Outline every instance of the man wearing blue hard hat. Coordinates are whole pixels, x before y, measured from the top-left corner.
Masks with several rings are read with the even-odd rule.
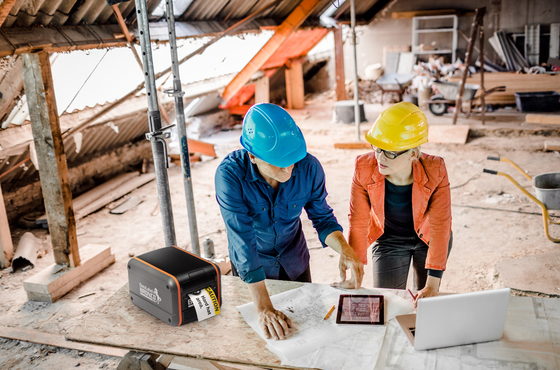
[[[242,149],[230,153],[218,167],[215,178],[216,196],[227,231],[229,255],[231,260],[233,274],[240,277],[248,286],[259,315],[260,324],[268,338],[283,339],[290,334],[291,320],[280,311],[274,310],[263,279],[311,282],[310,258],[300,218],[301,212],[305,209],[324,247],[329,246],[340,254],[340,273],[342,281],[334,285],[345,288],[360,288],[363,276],[363,265],[343,236],[342,229],[326,201],[325,174],[318,160],[308,153],[303,135],[291,116],[282,108],[274,104],[262,103],[251,106],[244,119],[241,140]],[[346,271],[349,267],[352,272],[351,278],[346,281]]]

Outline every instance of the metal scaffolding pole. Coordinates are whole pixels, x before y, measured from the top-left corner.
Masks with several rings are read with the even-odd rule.
[[[354,116],[357,133],[357,140],[360,141],[360,123],[361,119],[360,115],[359,98],[359,90],[357,66],[357,60],[356,39],[355,24],[356,26],[355,7],[354,0],[351,0],[351,20],[352,40],[354,60],[354,103],[355,101],[354,110]]]
[[[183,178],[184,189],[185,193],[188,213],[191,244],[193,253],[200,256],[200,249],[197,226],[193,190],[191,175],[190,160],[184,113],[183,93],[179,72],[179,64],[177,52],[177,47],[174,16],[173,9],[173,0],[166,0],[166,14],[169,37],[169,41],[172,65],[173,83],[173,89],[163,91],[175,98],[176,121],[180,146],[180,156]]]
[[[173,217],[167,170],[168,165],[167,150],[165,139],[169,137],[169,132],[163,132],[171,127],[172,125],[162,128],[160,112],[158,108],[157,90],[155,84],[155,77],[150,39],[147,7],[146,0],[135,0],[142,54],[142,60],[148,104],[148,119],[150,132],[146,134],[146,138],[151,142],[153,154],[157,185],[158,197],[160,208],[165,242],[165,246],[177,246]]]

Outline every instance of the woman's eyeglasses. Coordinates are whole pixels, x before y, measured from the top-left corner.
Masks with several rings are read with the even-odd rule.
[[[378,155],[382,153],[389,159],[392,160],[405,153],[409,151],[411,149],[400,152],[387,151],[376,147],[375,148],[372,144],[372,148],[375,152]]]

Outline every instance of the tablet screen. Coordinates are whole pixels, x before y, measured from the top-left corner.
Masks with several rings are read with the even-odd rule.
[[[384,325],[384,297],[381,295],[340,295],[339,300],[336,323],[343,324],[363,324]]]

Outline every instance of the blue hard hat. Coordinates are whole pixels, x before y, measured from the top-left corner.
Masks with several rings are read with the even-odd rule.
[[[247,112],[243,121],[243,126],[242,135],[240,139],[241,145],[249,152],[258,158],[272,165],[279,167],[288,167],[304,158],[307,153],[305,140],[301,131],[287,111],[279,106],[268,103],[260,103],[252,106]]]

